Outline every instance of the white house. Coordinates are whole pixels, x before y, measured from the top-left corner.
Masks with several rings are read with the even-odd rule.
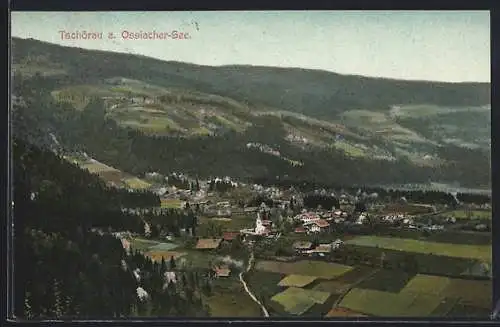
[[[138,298],[142,301],[146,300],[149,296],[149,294],[141,287],[137,287],[136,291]]]

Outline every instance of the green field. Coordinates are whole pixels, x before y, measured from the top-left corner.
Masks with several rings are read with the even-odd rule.
[[[468,219],[470,216],[470,219],[491,219],[492,217],[492,212],[488,210],[471,210],[469,215],[466,210],[455,210],[450,212],[444,213],[448,216],[451,216],[456,218],[457,219]]]
[[[124,183],[130,188],[140,190],[149,188],[151,185],[148,183],[136,177],[131,177],[133,178],[128,178],[124,179]]]
[[[430,295],[437,298],[444,299],[454,299],[463,304],[481,308],[491,308],[492,304],[492,280],[469,280],[436,276],[422,275],[417,275],[401,290],[400,294],[423,294]]]
[[[416,240],[412,239],[407,239],[392,237],[364,236],[358,236],[345,242],[346,244],[359,246],[372,247],[377,247],[392,250],[408,252],[420,253],[437,255],[460,258],[469,258],[482,260],[487,262],[491,262],[492,258],[491,250],[492,251],[491,245],[470,245],[443,243]]]
[[[353,269],[352,267],[340,264],[309,260],[301,260],[294,263],[273,261],[258,261],[255,266],[255,269],[286,274],[309,275],[325,279],[332,279],[342,275]]]
[[[82,164],[81,167],[81,168],[86,169],[91,173],[105,172],[108,171],[116,171],[118,170],[114,168],[98,162],[95,162],[91,163]]]
[[[278,283],[279,286],[286,287],[303,287],[308,285],[315,281],[318,278],[314,276],[298,275],[288,275]]]
[[[252,269],[251,271],[245,274],[245,279],[249,287],[257,298],[264,303],[274,295],[284,290],[284,288],[277,285],[284,276],[283,274],[256,270]]]
[[[152,247],[159,244],[159,242],[155,241],[148,240],[144,239],[137,238],[133,238],[130,240],[130,245],[132,249],[135,249],[141,251],[146,251],[150,249]]]
[[[451,280],[450,278],[438,276],[426,275],[419,274],[412,278],[400,292],[421,293],[432,295],[440,296],[449,284],[450,284]]]
[[[295,315],[301,315],[308,311],[310,308],[316,304],[322,304],[326,302],[330,296],[330,293],[303,289],[300,288],[291,287],[280,293],[275,295],[271,300],[276,302],[280,304],[288,313]]]
[[[334,294],[340,294],[344,292],[353,284],[365,278],[373,272],[373,268],[369,267],[359,266],[332,280],[321,280],[314,283],[313,290],[328,292]]]
[[[340,306],[351,310],[371,315],[382,317],[415,317],[428,316],[440,305],[441,301],[439,298],[423,294],[402,293],[398,294],[373,290],[354,288],[347,294],[341,302]]]
[[[343,141],[336,141],[333,146],[338,149],[344,151],[348,156],[355,157],[362,157],[366,156],[366,152],[362,149],[351,144]]]
[[[213,288],[213,295],[205,299],[209,307],[210,316],[215,317],[256,317],[263,316],[259,306],[252,300],[244,290],[242,285],[237,279],[232,278],[220,279],[214,281]]]
[[[164,208],[180,208],[182,203],[182,201],[177,199],[161,199],[161,207]]]

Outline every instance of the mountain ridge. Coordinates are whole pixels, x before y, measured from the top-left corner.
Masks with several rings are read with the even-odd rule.
[[[346,156],[341,162],[367,161],[359,167],[372,163],[381,168],[380,160],[387,162],[397,161],[406,166],[405,171],[411,172],[410,167],[430,167],[429,176],[444,176],[450,167],[456,170],[450,180],[455,181],[463,176],[456,164],[466,160],[468,184],[480,171],[485,169],[491,140],[489,93],[491,86],[487,83],[455,83],[404,81],[381,78],[346,76],[326,71],[278,67],[226,65],[217,67],[168,62],[142,56],[61,46],[39,41],[14,38],[13,43],[14,93],[20,89],[29,94],[34,90],[44,89],[43,109],[43,114],[34,107],[24,110],[28,118],[24,131],[39,129],[42,121],[65,143],[67,137],[74,144],[91,142],[90,146],[115,165],[120,163],[108,153],[118,151],[110,144],[103,148],[87,138],[82,130],[77,138],[64,120],[54,123],[52,116],[61,116],[68,120],[80,120],[90,128],[103,119],[115,122],[109,128],[117,130],[108,136],[112,144],[114,137],[123,139],[123,150],[130,148],[119,129],[133,130],[143,133],[144,144],[150,144],[146,138],[187,136],[197,138],[207,135],[218,136],[213,142],[227,142],[216,152],[220,155],[234,152],[231,146],[245,147],[247,143],[258,143],[273,153],[256,154],[255,149],[240,150],[241,164],[251,162],[259,172],[280,171],[267,168],[256,162],[254,158],[275,155],[269,163],[286,171],[286,163],[279,163],[280,156],[292,163],[306,163],[302,168],[291,168],[290,174],[312,169],[322,176],[328,172],[327,163],[340,159],[335,156]],[[88,99],[94,97],[106,99],[97,113],[88,109]],[[187,152],[184,159],[176,159],[170,163],[178,169],[177,162],[183,161],[186,168],[193,155]],[[207,146],[207,141],[186,141],[193,145]],[[427,181],[423,169],[417,181]],[[164,157],[151,159],[159,165]],[[43,115],[38,119],[31,119],[29,115]],[[232,138],[239,140],[232,143],[224,138]],[[135,170],[129,162],[127,170]],[[140,166],[147,167],[147,162],[140,162]],[[193,164],[190,171],[200,168]],[[137,149],[145,158],[149,155]],[[207,175],[217,171],[208,169]],[[93,118],[84,118],[88,115],[97,115]],[[206,153],[213,161],[218,159]],[[73,129],[82,129],[76,124]]]

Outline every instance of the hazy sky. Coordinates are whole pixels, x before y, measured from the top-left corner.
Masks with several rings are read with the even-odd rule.
[[[122,52],[131,52],[166,60],[172,60],[207,65],[243,64],[321,69],[341,73],[396,78],[460,82],[465,81],[490,82],[490,20],[488,11],[443,11],[439,12],[377,11],[290,11],[286,12],[82,12],[78,13],[58,12],[12,12],[12,35],[24,38],[33,38],[63,45]],[[188,32],[191,38],[184,40],[124,40],[121,35],[123,31],[138,32],[170,32],[174,30]],[[84,31],[103,32],[103,40],[61,40],[61,30],[69,32]],[[110,32],[115,34],[115,40],[109,40],[107,36]]]

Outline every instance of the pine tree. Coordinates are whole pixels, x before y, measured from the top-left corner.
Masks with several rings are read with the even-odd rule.
[[[33,314],[31,304],[31,293],[28,291],[25,292],[24,309],[24,317],[27,319],[31,319],[33,318]]]
[[[53,283],[53,292],[55,301],[54,304],[53,310],[55,317],[59,318],[63,316],[64,312],[63,303],[63,297],[61,293],[60,284],[58,280],[54,278]]]
[[[176,264],[174,256],[171,256],[170,259],[170,269],[173,270],[176,268]]]

